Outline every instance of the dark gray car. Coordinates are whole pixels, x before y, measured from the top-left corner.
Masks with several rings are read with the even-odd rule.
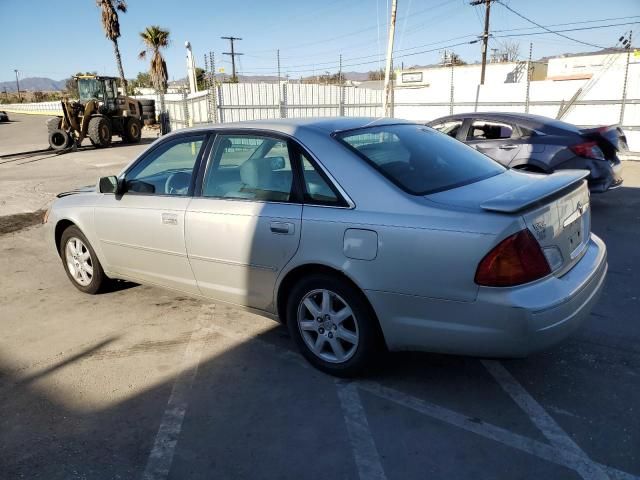
[[[589,189],[593,192],[603,192],[622,185],[622,166],[617,152],[628,150],[626,138],[622,130],[616,126],[605,126],[596,128],[582,129],[572,124],[541,116],[521,113],[477,112],[442,117],[432,121],[428,125],[461,141],[508,167],[543,173],[550,173],[563,169],[588,169],[591,173],[588,178]]]

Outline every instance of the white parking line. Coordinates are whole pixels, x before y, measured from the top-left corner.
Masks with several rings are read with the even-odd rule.
[[[336,388],[341,404],[347,430],[360,480],[387,480],[372,436],[369,427],[368,421],[361,402],[359,393],[357,388],[354,384],[336,380]]]
[[[170,397],[146,465],[145,471],[142,476],[143,480],[163,480],[167,478],[172,462],[177,442],[182,426],[188,403],[187,397],[197,373],[201,355],[208,335],[213,332],[211,325],[215,309],[215,305],[208,304],[203,306],[201,311],[196,320],[197,325],[191,336],[183,357],[180,368],[181,372],[175,380]]]
[[[610,478],[618,480],[640,480],[640,477],[591,460],[583,454],[578,454],[572,450],[566,451],[562,446],[553,446],[510,431],[487,422],[472,419],[465,415],[446,408],[371,381],[359,380],[350,384],[379,397],[451,425],[532,455],[555,464],[566,467],[579,473],[591,471],[594,466],[606,473]],[[253,338],[259,346],[267,348],[283,360],[292,361],[306,368],[310,368],[301,356],[289,350],[284,350],[264,340],[257,338]],[[223,327],[216,325],[213,330],[229,338],[246,341],[251,339],[244,335],[229,331]]]
[[[553,445],[560,448],[562,452],[570,452],[575,455],[583,457],[585,461],[578,472],[585,479],[609,479],[608,475],[592,461],[588,456],[569,436],[545,410],[508,371],[500,362],[492,360],[481,360],[484,366],[502,388],[529,417],[534,424]]]
[[[572,452],[563,452],[561,448],[552,446],[510,431],[486,422],[480,422],[467,416],[424,400],[381,385],[375,382],[365,381],[358,381],[358,386],[363,390],[430,417],[503,444],[551,462],[579,472],[588,468],[592,461]],[[623,480],[640,480],[640,477],[597,463],[598,467],[605,470],[613,478]]]

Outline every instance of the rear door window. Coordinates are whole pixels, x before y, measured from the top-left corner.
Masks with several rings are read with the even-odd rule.
[[[409,193],[416,195],[424,195],[464,185],[502,173],[506,170],[496,162],[458,141],[422,125],[401,124],[366,128],[342,132],[335,135],[337,139],[398,186]]]
[[[212,152],[212,161],[203,183],[203,196],[236,199],[279,202],[288,202],[292,200],[293,172],[291,164],[287,142],[273,137],[258,135],[220,135]]]
[[[514,129],[512,126],[505,123],[493,122],[481,120],[474,120],[471,126],[468,135],[468,140],[471,141],[496,140],[513,138]]]

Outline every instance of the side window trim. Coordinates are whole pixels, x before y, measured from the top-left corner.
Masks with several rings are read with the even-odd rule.
[[[144,164],[145,168],[152,160],[148,160],[161,149],[172,146],[176,144],[182,143],[189,138],[202,138],[202,145],[196,158],[193,169],[194,174],[192,174],[191,182],[186,197],[191,197],[195,196],[194,181],[199,172],[202,158],[211,137],[211,132],[190,132],[186,134],[177,135],[160,142],[151,149],[147,151],[126,169],[118,178],[125,181],[130,172],[139,166]],[[125,194],[140,196],[154,196],[173,197],[176,195],[127,191],[126,190]],[[180,196],[183,198],[186,196]]]

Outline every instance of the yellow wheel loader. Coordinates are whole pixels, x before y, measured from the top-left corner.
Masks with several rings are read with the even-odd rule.
[[[78,85],[79,101],[72,101],[67,98],[61,101],[63,116],[48,119],[47,124],[50,147],[55,150],[63,150],[79,146],[87,136],[93,145],[100,148],[109,146],[113,135],[119,135],[125,143],[136,143],[140,141],[142,125],[142,105],[137,99],[117,94],[117,78],[93,75],[83,75],[74,77]]]

